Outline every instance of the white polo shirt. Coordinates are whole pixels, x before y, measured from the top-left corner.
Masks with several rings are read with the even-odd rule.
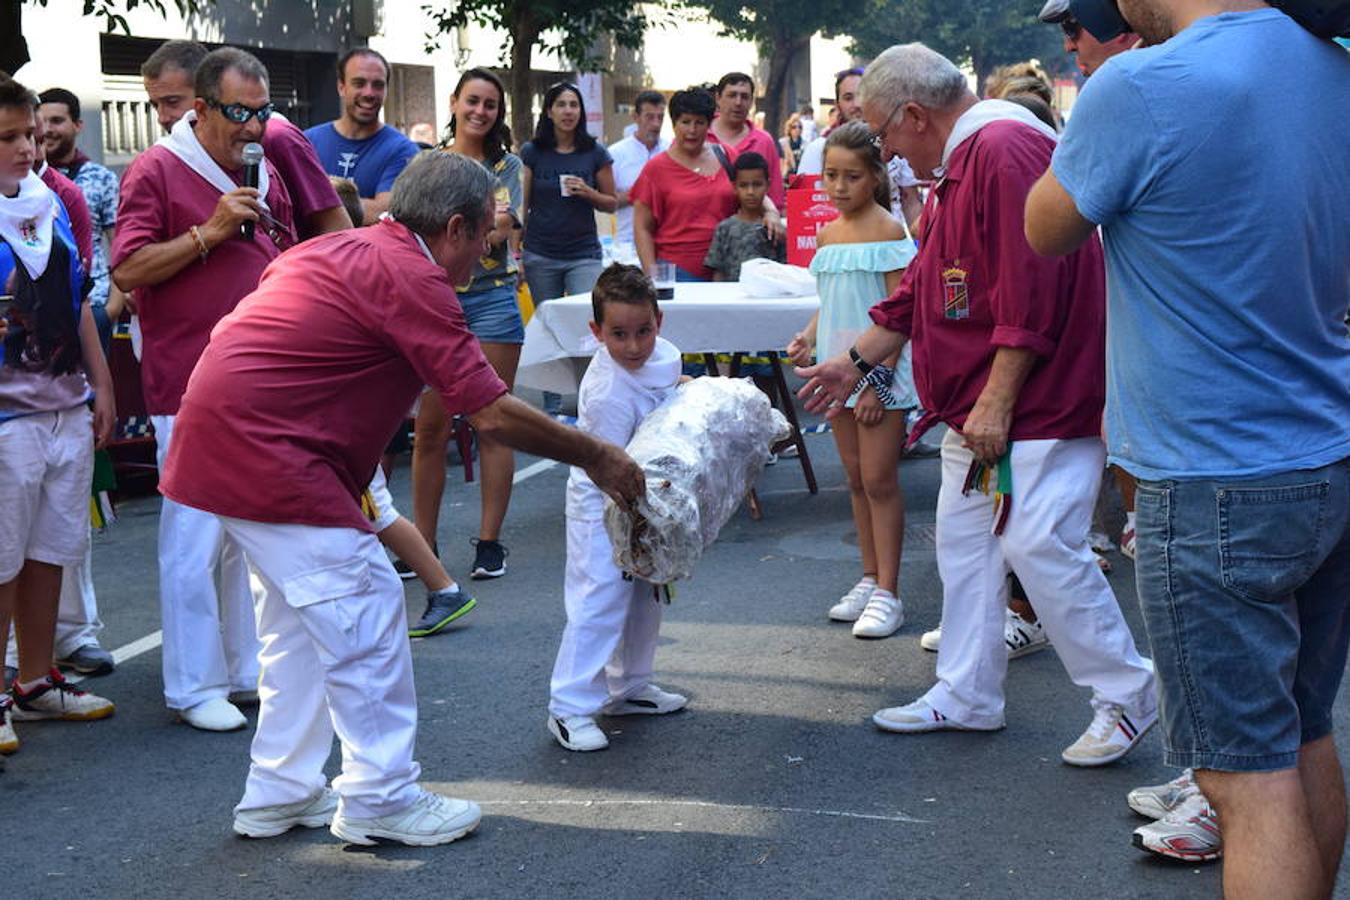
[[[608,149],[613,161],[613,172],[616,189],[620,191],[628,191],[636,181],[647,161],[654,156],[665,151],[670,143],[669,139],[663,137],[659,139],[655,147],[649,150],[645,144],[630,135],[611,145]],[[617,228],[616,241],[629,243],[633,243],[633,210],[631,205],[625,205],[616,212]]]

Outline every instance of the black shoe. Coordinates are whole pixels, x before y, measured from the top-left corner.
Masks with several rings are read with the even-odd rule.
[[[396,558],[393,563],[396,574],[403,580],[411,580],[417,578],[417,574],[407,563],[400,559]],[[439,559],[439,555],[438,546],[432,545],[433,554]]]
[[[506,573],[505,558],[508,554],[507,549],[498,541],[475,539],[470,542],[476,546],[475,562],[470,577],[476,580],[490,579],[500,577]]]
[[[88,644],[80,647],[67,656],[56,660],[58,667],[65,669],[71,669],[85,676],[94,677],[102,676],[112,673],[115,668],[115,663],[111,653],[96,644]]]
[[[424,637],[436,634],[476,607],[476,600],[458,588],[428,593],[427,607],[421,619],[409,629],[409,637]]]

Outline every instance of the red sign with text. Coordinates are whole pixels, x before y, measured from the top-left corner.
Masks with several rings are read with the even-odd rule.
[[[816,251],[816,239],[819,232],[828,222],[838,217],[838,210],[832,205],[817,176],[797,176],[787,193],[787,246],[786,262],[791,265],[808,267]]]

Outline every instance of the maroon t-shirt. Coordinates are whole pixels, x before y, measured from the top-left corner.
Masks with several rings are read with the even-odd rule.
[[[871,310],[871,318],[883,327],[909,335],[913,343],[913,368],[919,399],[930,415],[959,430],[986,384],[995,352],[1000,347],[1027,348],[1040,357],[1017,398],[1010,439],[1066,439],[1099,435],[1105,391],[1105,286],[1102,248],[1095,234],[1074,253],[1048,259],[1032,251],[1024,235],[1024,206],[1031,187],[1049,166],[1054,142],[1022,122],[990,123],[956,148],[949,162],[947,175],[931,193],[923,214],[922,248],[893,295]]]
[[[312,145],[299,128],[277,114],[268,119],[262,142],[266,157],[281,175],[293,205],[296,229],[303,239],[314,235],[308,221],[313,214],[339,206],[341,202]]]
[[[175,415],[190,373],[207,342],[212,328],[253,289],[267,264],[294,241],[291,204],[284,181],[268,159],[269,191],[266,200],[276,227],[256,226],[254,240],[231,239],[214,247],[205,261],[194,260],[169,279],[135,291],[143,338],[142,387],[149,415]],[[143,247],[168,241],[209,220],[222,193],[164,147],[155,145],[136,158],[123,176],[110,267],[114,269]]]
[[[87,275],[91,270],[93,255],[93,233],[91,217],[87,202],[80,188],[69,178],[49,164],[43,166],[40,177],[43,181],[59,198],[67,210],[83,268]]]
[[[401,224],[383,220],[373,227],[332,232],[301,244],[268,267],[257,289],[218,325],[191,378],[178,415],[160,488],[172,500],[217,514],[254,521],[374,530],[358,504],[387,443],[424,384],[440,393],[450,413],[475,413],[507,392],[469,329],[446,272],[426,256],[413,233]]]

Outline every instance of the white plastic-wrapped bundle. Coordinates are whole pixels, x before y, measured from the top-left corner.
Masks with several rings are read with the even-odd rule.
[[[769,458],[772,445],[788,436],[791,430],[784,416],[772,407],[766,395],[745,380],[706,376],[685,384],[643,420],[626,449],[646,474],[646,493],[631,512],[620,508],[611,500],[606,502],[605,523],[620,568],[654,584],[666,584],[689,576],[705,548],[709,546],[748,493]]]

